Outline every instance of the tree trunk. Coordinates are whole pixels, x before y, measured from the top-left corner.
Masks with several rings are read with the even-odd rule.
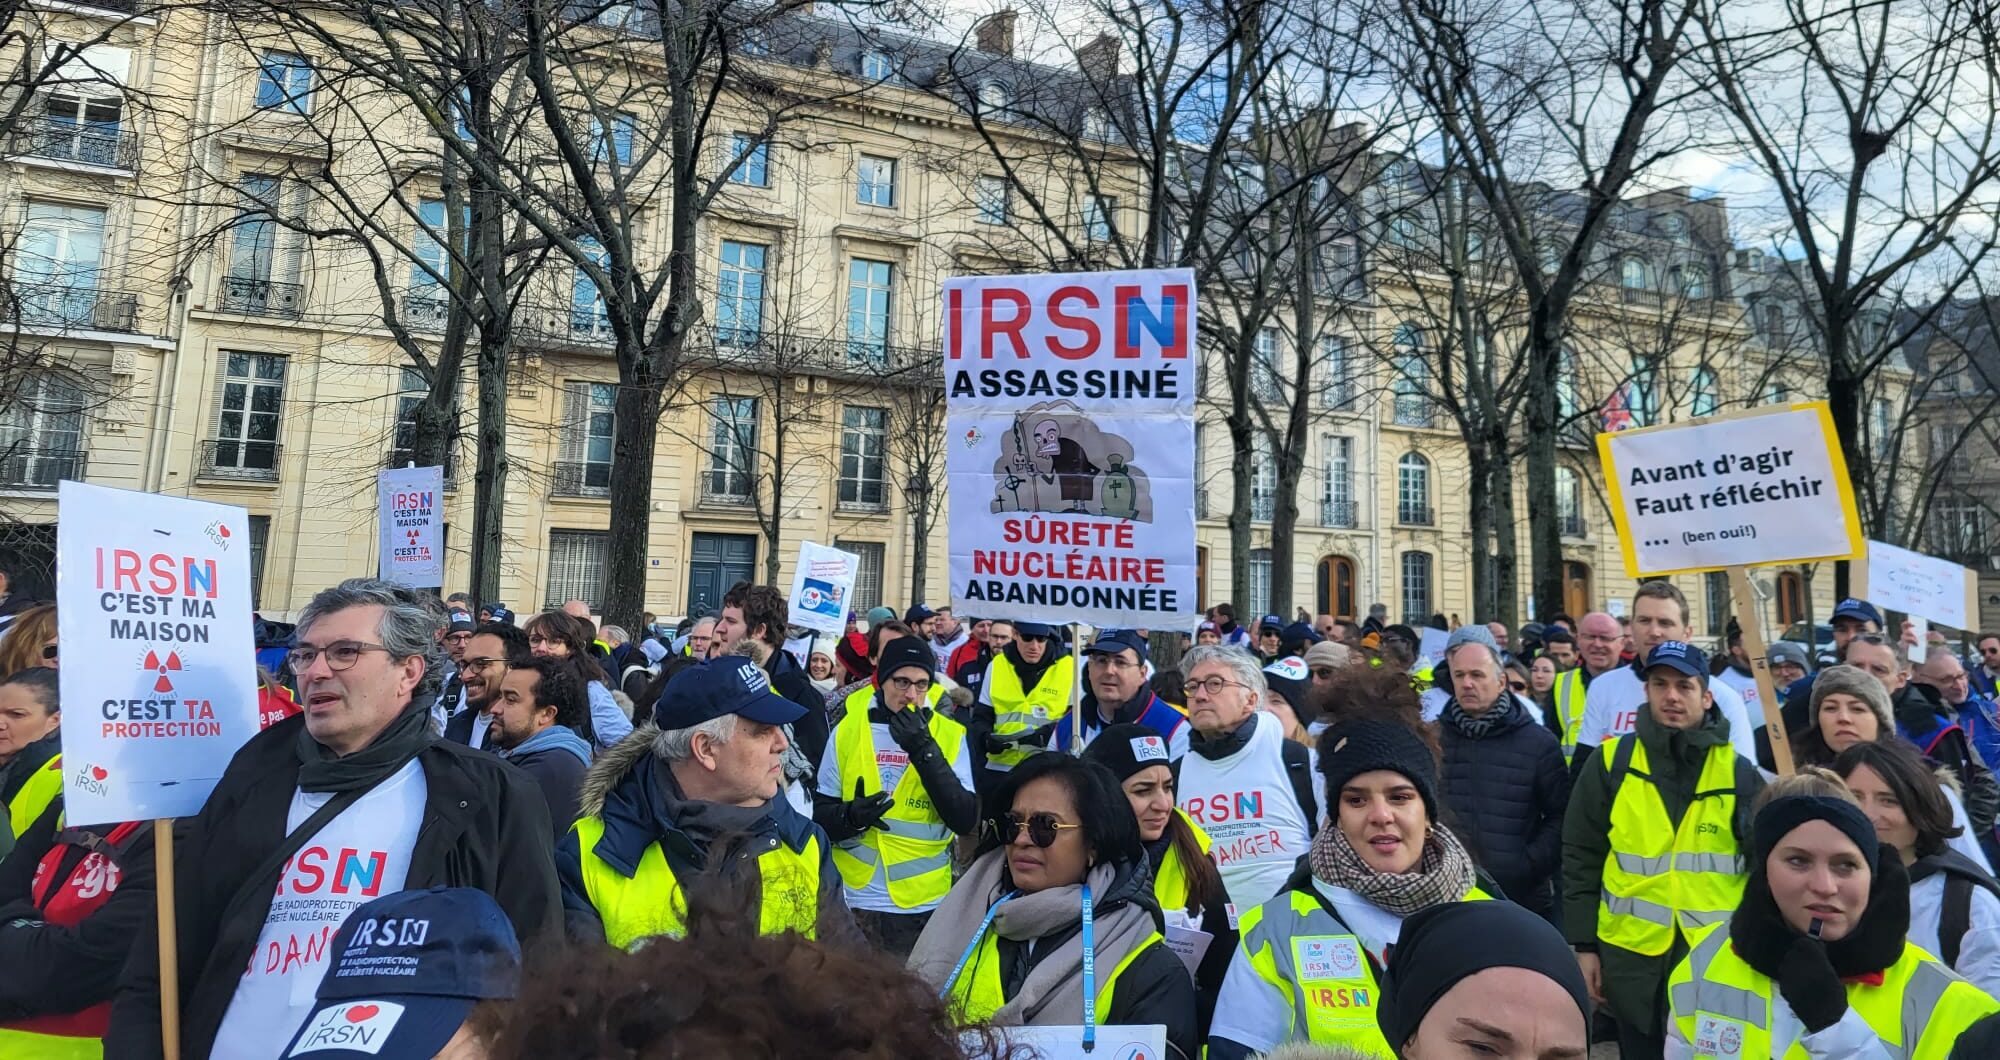
[[[1495,591],[1495,610],[1488,616],[1488,620],[1497,620],[1514,630],[1519,624],[1518,530],[1515,523],[1514,474],[1511,462],[1504,455],[1494,463],[1492,488],[1490,494],[1495,530],[1495,546],[1493,560]],[[1500,451],[1505,454],[1504,443]]]
[[[1868,484],[1861,476],[1865,475],[1865,462],[1851,458],[1861,452],[1860,437],[1864,380],[1854,377],[1846,365],[1845,326],[1829,327],[1829,370],[1827,383],[1828,401],[1837,439],[1843,453],[1850,457],[1848,464],[1855,494],[1867,496]],[[1850,592],[1850,562],[1845,560],[1834,563],[1834,595],[1836,599],[1846,599]]]
[[[1470,509],[1470,557],[1472,569],[1472,610],[1469,621],[1487,621],[1495,612],[1496,588],[1493,551],[1494,529],[1492,457],[1482,440],[1469,444],[1467,452],[1469,463],[1468,501]]]
[[[1526,455],[1528,476],[1526,498],[1528,509],[1534,609],[1526,618],[1533,622],[1562,609],[1563,587],[1563,559],[1556,501],[1557,442],[1561,416],[1557,404],[1557,381],[1561,335],[1559,316],[1545,299],[1536,309],[1536,319],[1531,323],[1530,362],[1528,369]]]
[[[930,504],[927,494],[925,499],[913,505],[914,539],[911,569],[910,604],[925,603],[927,588],[927,556],[932,518],[929,510]]]
[[[482,332],[476,371],[478,418],[471,560],[471,590],[477,604],[483,605],[499,599],[506,481],[508,469],[506,429],[507,373],[509,364],[504,343]]]
[[[789,432],[787,407],[785,395],[790,380],[781,374],[772,384],[772,466],[768,495],[759,506],[767,542],[764,584],[778,587],[780,578],[783,501],[785,478],[785,442]]]
[[[646,373],[620,386],[615,407],[613,473],[609,489],[611,533],[607,542],[601,607],[604,621],[631,629],[640,627],[645,601],[655,447],[662,406],[663,381]],[[642,364],[652,363],[653,356],[650,350],[641,358]]]
[[[1276,496],[1272,521],[1270,611],[1289,618],[1293,613],[1295,546],[1294,529],[1298,520],[1297,488],[1303,472],[1303,462],[1296,447],[1288,447],[1286,457],[1279,462]]]
[[[1234,449],[1232,460],[1232,484],[1228,525],[1231,550],[1230,579],[1230,598],[1242,623],[1246,626],[1258,616],[1252,616],[1249,570],[1252,513],[1251,484],[1254,460],[1253,431],[1246,417],[1240,413],[1227,417],[1227,424]]]

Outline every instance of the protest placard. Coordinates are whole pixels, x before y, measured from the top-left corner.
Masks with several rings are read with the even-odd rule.
[[[1189,270],[956,278],[944,285],[944,379],[948,406],[949,573],[951,602],[963,614],[1104,627],[1189,628],[1198,620],[1194,512],[1195,308],[1193,277]]]
[[[63,737],[65,814],[69,823],[88,825],[191,815],[200,808],[237,749],[259,730],[252,634],[248,517],[242,508],[64,481],[58,489],[58,634],[67,664],[59,670],[64,713]]]
[[[1853,595],[1879,606],[1960,630],[1972,629],[1978,617],[1977,574],[1965,567],[1889,544],[1871,540],[1867,542],[1867,562],[1853,567],[1851,590]]]
[[[388,468],[378,472],[379,577],[409,587],[440,587],[444,583],[443,500],[443,467]]]
[[[844,633],[847,613],[861,558],[857,554],[804,541],[800,546],[788,603],[790,624],[838,638]]]

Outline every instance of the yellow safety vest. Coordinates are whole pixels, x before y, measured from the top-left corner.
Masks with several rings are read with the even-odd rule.
[[[1676,829],[1648,772],[1647,750],[1635,733],[1610,739],[1597,753],[1606,771],[1621,771],[1609,818],[1609,850],[1604,863],[1596,932],[1600,942],[1647,956],[1660,956],[1670,950],[1677,930],[1690,941],[1729,918],[1741,900],[1746,878],[1745,860],[1733,830],[1736,805],[1736,752],[1727,742],[1708,750],[1693,796]]]
[[[1006,1003],[1000,970],[997,932],[988,930],[978,948],[950,987],[950,997],[966,1023],[985,1023]],[[1108,976],[1100,975],[1096,1004],[1097,1017],[1100,1024],[1107,1023],[1118,979],[1140,955],[1152,947],[1163,944],[1163,936],[1153,932],[1113,968]]]
[[[593,853],[605,830],[600,817],[582,817],[573,826],[579,840],[580,864],[586,894],[604,926],[607,942],[627,950],[655,936],[678,938],[685,935],[685,904],[680,895],[681,888],[658,842],[648,845],[634,876],[628,877]],[[768,846],[756,857],[760,878],[760,932],[769,936],[792,930],[814,938],[819,907],[819,838],[815,836],[798,852],[774,837],[763,840]]]
[[[1378,1023],[1380,991],[1369,954],[1353,932],[1330,912],[1318,895],[1304,888],[1282,892],[1270,901],[1251,910],[1240,921],[1241,948],[1253,972],[1286,1000],[1291,1017],[1282,1039],[1332,1045],[1391,1060],[1399,1055],[1383,1036]],[[1464,901],[1490,900],[1490,896],[1475,887],[1466,894]]]
[[[0,1028],[0,1056],[12,1060],[103,1060],[103,1043],[100,1037],[78,1037],[47,1034],[9,1028]]]
[[[1025,690],[1009,659],[1004,653],[994,657],[985,691],[995,713],[994,736],[1005,737],[1043,727],[1066,716],[1075,678],[1075,657],[1066,655],[1048,667],[1032,692]],[[988,753],[987,764],[990,768],[1006,772],[1043,748],[1018,746],[1006,751]]]
[[[893,792],[894,804],[879,824],[835,845],[831,856],[849,891],[862,891],[879,872],[885,872],[889,897],[901,909],[913,910],[930,907],[945,896],[951,885],[950,833],[914,768],[905,768]],[[844,799],[860,780],[864,796],[883,790],[877,749],[866,709],[849,711],[836,729],[832,740]],[[949,765],[957,763],[965,748],[965,728],[934,710],[927,726]]]
[[[1161,910],[1189,910],[1189,881],[1187,872],[1177,848],[1169,843],[1155,878],[1155,894]],[[1200,850],[1205,855],[1211,850],[1212,841],[1209,835],[1176,806],[1173,812],[1192,830]],[[1194,915],[1199,915],[1200,910],[1193,910]]]
[[[1572,758],[1584,719],[1586,692],[1583,670],[1581,666],[1557,674],[1551,690],[1553,706],[1562,729],[1561,748],[1566,762]]]
[[[1706,935],[1675,968],[1667,981],[1671,1017],[1697,1058],[1758,1058],[1782,1056],[1786,1060],[1804,1060],[1810,1054],[1795,1040],[1781,1054],[1772,1052],[1774,982],[1742,960],[1730,944],[1726,927]],[[1961,978],[1921,948],[1906,942],[1900,957],[1882,973],[1882,985],[1847,981],[1847,1001],[1893,1056],[1906,1060],[1946,1060],[1959,1036],[1979,1019],[2000,1011],[2000,1002]]]
[[[8,804],[8,814],[11,833],[17,840],[48,808],[62,793],[62,756],[58,754],[38,769],[17,791]]]

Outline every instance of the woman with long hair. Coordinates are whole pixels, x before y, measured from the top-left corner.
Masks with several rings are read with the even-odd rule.
[[[534,655],[568,659],[585,682],[590,705],[589,731],[578,733],[601,750],[616,744],[632,731],[633,722],[618,706],[610,688],[608,675],[590,650],[596,632],[588,621],[559,611],[549,611],[535,615],[525,625],[530,651]]]
[[[1084,1024],[1086,989],[1093,994],[1095,1020],[1102,1024],[1164,1024],[1168,1043],[1186,1057],[1199,1055],[1196,994],[1185,965],[1164,945],[1143,844],[1129,802],[1104,767],[1056,752],[1041,752],[1017,765],[994,789],[978,854],[931,917],[913,949],[909,967],[952,1001],[961,1020],[1007,1026],[1062,1026]]]
[[[2000,883],[1979,865],[1950,847],[1949,840],[1961,834],[1932,768],[1911,745],[1899,740],[1854,744],[1836,757],[1832,767],[1859,801],[1884,846],[1895,851],[1910,874],[1910,940],[1989,993],[2000,995]]]
[[[1910,889],[1901,858],[1881,849],[1874,826],[1838,778],[1821,768],[1773,781],[1756,803],[1748,878],[1741,901],[1729,920],[1701,937],[1668,978],[1670,1015],[1664,1053],[1673,1060],[1697,1056],[1786,1057],[1865,1057],[1904,1060],[1946,1056],[1961,1033],[2000,1008],[2000,1002],[1959,977],[1910,940]]]
[[[0,636],[0,679],[27,669],[41,667],[53,669],[58,666],[57,621],[56,605],[42,604],[24,611],[7,627],[4,636]]]

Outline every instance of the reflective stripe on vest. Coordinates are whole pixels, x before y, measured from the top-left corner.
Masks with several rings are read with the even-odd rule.
[[[1292,1020],[1281,1040],[1332,1045],[1391,1060],[1398,1055],[1382,1035],[1378,1022],[1379,989],[1368,952],[1349,928],[1328,911],[1315,894],[1301,889],[1286,891],[1246,914],[1239,923],[1242,951],[1254,973],[1287,1001]],[[1466,901],[1490,900],[1490,896],[1475,887],[1464,896]]]
[[[1552,699],[1558,720],[1562,728],[1561,749],[1566,762],[1572,758],[1584,719],[1584,710],[1587,691],[1583,678],[1583,671],[1580,666],[1558,674],[1552,689]]]
[[[880,824],[834,846],[832,858],[848,890],[859,892],[886,866],[886,889],[897,908],[915,910],[936,904],[950,888],[950,830],[941,819],[915,768],[905,768],[892,794],[895,802]],[[883,789],[873,730],[865,710],[848,712],[835,730],[832,743],[844,798],[859,779],[863,794],[873,794]],[[964,753],[964,727],[933,710],[928,728],[950,766]]]
[[[967,1023],[987,1022],[1006,1002],[1001,981],[997,932],[989,930],[975,953],[952,986],[951,998]],[[1107,1023],[1118,979],[1139,956],[1151,947],[1163,944],[1163,936],[1153,932],[1114,967],[1108,976],[1104,975],[1100,963],[1098,973],[1100,985],[1096,1001],[1097,1020],[1101,1024]]]
[[[1708,933],[1676,967],[1667,982],[1671,1016],[1696,1057],[1748,1058],[1778,1055],[1803,1060],[1810,1054],[1795,1040],[1780,1054],[1772,1053],[1774,983],[1737,956],[1726,928]],[[1906,943],[1899,958],[1883,972],[1880,986],[1854,980],[1845,983],[1849,1007],[1866,1022],[1888,1052],[1899,1060],[1946,1060],[1960,1034],[1977,1021],[2000,1010],[2000,1003],[1953,973],[1920,947]]]
[[[1198,918],[1202,911],[1191,907],[1188,876],[1177,847],[1169,843],[1155,877],[1155,897],[1163,911],[1185,910]],[[1193,833],[1200,851],[1205,855],[1211,850],[1212,841],[1206,831],[1189,819],[1183,811],[1177,808],[1172,812],[1182,820]]]
[[[1739,903],[1746,882],[1743,856],[1734,833],[1736,752],[1728,743],[1708,749],[1694,792],[1677,830],[1670,820],[1658,789],[1647,773],[1647,752],[1635,734],[1613,738],[1597,751],[1604,770],[1614,772],[1625,744],[1630,756],[1610,809],[1609,851],[1604,862],[1597,934],[1601,942],[1644,955],[1659,956],[1672,947],[1676,927],[1691,940],[1728,918]]]
[[[604,832],[601,818],[584,816],[573,825],[579,841],[580,866],[587,897],[604,926],[607,942],[626,950],[654,936],[682,937],[685,933],[685,909],[680,886],[657,841],[647,846],[635,875],[629,878],[593,853]],[[775,838],[765,837],[766,849],[756,857],[760,880],[760,932],[769,936],[790,930],[814,938],[819,904],[820,841],[815,834],[799,852]]]
[[[56,798],[62,794],[62,757],[58,754],[42,766],[17,791],[8,804],[9,823],[12,834],[17,839],[44,813]]]
[[[1067,655],[1047,667],[1033,690],[1024,692],[1019,676],[1007,656],[1003,653],[995,656],[984,692],[995,713],[994,736],[1005,737],[1041,728],[1067,715],[1075,676],[1075,658]],[[1010,770],[1042,747],[1017,747],[987,754],[987,767],[999,770]]]
[[[0,1056],[10,1060],[100,1060],[104,1056],[101,1036],[76,1037],[38,1033],[29,1031],[0,1027]]]

